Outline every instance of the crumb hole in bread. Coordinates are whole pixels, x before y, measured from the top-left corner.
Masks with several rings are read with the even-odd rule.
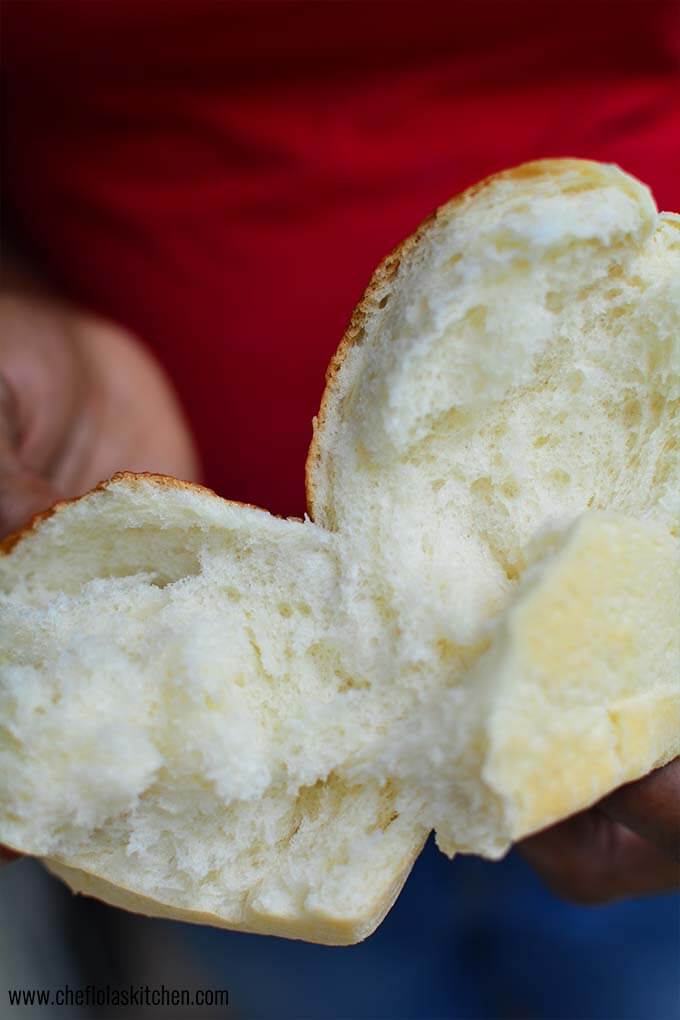
[[[641,421],[642,413],[640,401],[636,399],[628,399],[623,406],[622,419],[625,426],[632,429],[638,427]]]
[[[493,239],[493,245],[496,251],[500,253],[516,251],[521,250],[526,248],[526,241],[509,230],[505,230],[497,233]]]
[[[567,486],[571,480],[570,474],[562,468],[556,468],[550,473],[550,477],[558,486]]]
[[[487,310],[486,306],[482,304],[470,308],[465,317],[465,324],[475,329],[483,329],[486,323],[487,314]]]
[[[365,679],[348,676],[343,677],[338,675],[340,682],[337,689],[339,693],[345,693],[351,690],[364,690],[370,688],[370,682]]]
[[[673,458],[660,458],[657,463],[652,480],[652,488],[663,486],[669,479],[673,471]]]
[[[586,180],[582,179],[570,185],[562,185],[561,190],[563,194],[580,194],[595,190],[595,189],[600,187],[600,182],[592,179]]]
[[[564,297],[559,291],[551,291],[547,293],[545,301],[546,308],[551,312],[557,314],[562,312],[565,304]]]
[[[441,638],[436,641],[436,648],[440,658],[444,660],[454,657],[458,657],[459,652],[459,648],[451,639]]]
[[[662,393],[655,392],[652,397],[650,404],[650,417],[653,427],[657,427],[660,423],[667,402],[665,397]]]
[[[379,830],[385,832],[392,823],[399,818],[399,812],[393,809],[390,811],[383,809],[375,823],[369,826],[366,830],[366,834],[371,834]]]
[[[476,495],[480,496],[485,500],[490,501],[493,491],[493,486],[491,480],[487,475],[476,479],[470,486],[470,491]]]

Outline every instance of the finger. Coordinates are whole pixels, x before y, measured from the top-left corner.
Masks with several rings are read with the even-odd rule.
[[[656,846],[594,808],[519,843],[520,852],[536,869],[551,889],[564,898],[582,904],[604,903],[622,898],[668,891],[680,887],[680,869],[675,861]]]
[[[603,800],[598,806],[611,819],[624,825],[672,856],[676,861],[680,861],[680,758],[636,782],[625,785]]]
[[[81,401],[83,381],[82,361],[73,338],[72,317],[61,307],[40,299],[33,299],[2,293],[0,297],[0,370],[5,382],[3,403],[7,403],[7,386],[10,390],[11,416],[19,426],[18,441],[14,445],[25,467],[45,477],[52,477],[54,464],[59,458]],[[6,409],[3,417],[7,420]]]
[[[18,407],[14,391],[4,376],[0,372],[0,441],[4,441],[12,449],[16,451],[19,447],[21,434]]]
[[[52,485],[24,466],[20,461],[16,452],[20,439],[20,433],[13,390],[0,374],[0,539],[20,527],[36,513],[47,508],[59,499],[59,494]]]
[[[18,853],[0,845],[0,867],[11,862],[11,861],[20,857]]]
[[[47,482],[35,475],[20,468],[12,470],[0,465],[0,540],[23,526],[37,513],[53,505],[60,497],[59,493]]]

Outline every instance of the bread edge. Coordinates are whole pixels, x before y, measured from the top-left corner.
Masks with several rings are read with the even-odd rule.
[[[349,351],[362,343],[371,318],[378,310],[386,288],[394,281],[403,261],[414,253],[434,225],[450,219],[460,207],[474,198],[498,181],[521,181],[534,178],[558,177],[568,169],[579,170],[585,173],[592,168],[607,166],[626,174],[619,164],[567,156],[528,161],[517,166],[491,174],[467,188],[440,206],[417,226],[414,232],[397,245],[378,265],[353,312],[344,334],[328,365],[319,410],[313,420],[313,434],[305,464],[305,487],[308,515],[312,521],[323,523],[318,502],[320,486],[318,472],[321,462],[321,439],[333,405],[342,395],[339,376]]]
[[[125,483],[132,487],[142,480],[147,481],[160,487],[189,490],[204,496],[211,497],[225,504],[258,511],[272,517],[276,517],[265,509],[256,505],[223,497],[210,488],[198,483],[184,481],[173,476],[151,472],[135,472],[122,470],[103,480],[85,492],[74,497],[59,500],[46,509],[35,514],[21,527],[0,540],[0,555],[10,555],[16,546],[38,531],[43,523],[69,506],[87,498],[96,492],[105,491],[113,485]],[[283,520],[296,520],[296,518],[279,518]]]
[[[276,936],[334,946],[348,946],[362,941],[371,935],[384,919],[396,900],[427,838],[427,834],[419,837],[410,850],[404,854],[396,875],[361,916],[337,920],[327,914],[297,919],[261,915],[247,910],[243,918],[184,908],[136,892],[128,887],[119,885],[85,869],[72,867],[52,858],[39,858],[49,872],[65,882],[73,893],[86,895],[118,908],[139,914],[253,934]]]

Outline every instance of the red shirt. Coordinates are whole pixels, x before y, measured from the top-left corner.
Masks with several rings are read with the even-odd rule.
[[[460,3],[233,3],[202,0],[4,0],[5,208],[10,230],[70,297],[126,325],[154,349],[175,381],[198,439],[208,483],[226,495],[292,514],[303,511],[303,464],[327,363],[375,263],[439,203],[491,171],[541,156],[576,155],[618,162],[651,185],[662,208],[680,209],[680,6],[674,2],[563,2],[559,0],[472,0]]]

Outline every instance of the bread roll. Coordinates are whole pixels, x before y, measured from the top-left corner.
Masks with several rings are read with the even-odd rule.
[[[6,543],[0,562],[0,843],[41,858],[74,889],[138,912],[334,944],[353,943],[373,931],[393,902],[430,829],[444,851],[501,856],[512,842],[593,803],[612,789],[671,759],[680,752],[677,421],[680,331],[680,217],[658,213],[648,189],[616,168],[572,159],[528,164],[489,179],[443,207],[378,268],[331,365],[307,465],[309,518],[300,523],[222,499],[206,489],[160,476],[121,474],[78,500],[60,504]]]

